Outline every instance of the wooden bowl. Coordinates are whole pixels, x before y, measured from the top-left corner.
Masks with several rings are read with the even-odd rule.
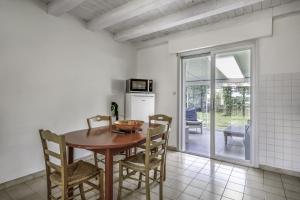
[[[135,131],[139,129],[143,124],[145,122],[138,120],[122,120],[114,122],[114,124],[118,130],[119,129],[125,131]]]

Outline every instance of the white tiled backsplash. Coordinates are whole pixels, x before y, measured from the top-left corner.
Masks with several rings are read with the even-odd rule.
[[[285,74],[261,75],[259,79],[259,107],[258,114],[259,118],[258,122],[259,134],[259,159],[261,164],[300,172],[300,73],[287,73]]]

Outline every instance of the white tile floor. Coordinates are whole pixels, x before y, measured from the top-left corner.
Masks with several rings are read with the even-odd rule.
[[[164,183],[164,199],[168,200],[172,199],[185,200],[194,200],[198,199],[205,200],[292,200],[300,200],[300,179],[295,177],[283,175],[257,169],[240,166],[224,162],[217,161],[182,153],[174,152],[169,152],[167,160],[167,179]],[[46,186],[45,177],[42,177],[20,184],[4,190],[0,191],[0,199],[3,200],[41,200],[46,199]],[[132,194],[124,193],[124,199],[140,200],[145,199],[144,188]],[[152,185],[151,199],[158,199],[158,185]],[[130,187],[136,187],[135,183],[127,180],[126,185]],[[87,199],[96,199],[95,193],[87,195]],[[114,189],[116,196],[117,190],[117,182]]]

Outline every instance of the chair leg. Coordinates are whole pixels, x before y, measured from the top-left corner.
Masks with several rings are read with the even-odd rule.
[[[94,152],[94,158],[95,166],[98,167],[98,161],[97,154],[98,153]]]
[[[134,155],[138,154],[137,153],[137,147],[134,147]]]
[[[160,183],[159,190],[159,199],[162,200],[163,200],[163,181],[165,172],[164,171],[164,161],[162,161],[161,165],[160,178],[159,185]]]
[[[149,174],[149,170],[146,170],[145,175],[145,180],[146,194],[146,200],[151,200],[150,193],[150,181]]]
[[[104,200],[104,183],[103,179],[104,181],[104,176],[103,171],[100,171],[99,178],[98,176],[99,180],[99,183],[98,181],[99,187],[99,196],[101,200]]]
[[[156,167],[154,170],[154,174],[153,179],[156,180],[157,178],[157,173],[158,169]]]
[[[62,189],[62,195],[61,200],[68,200],[69,198],[68,192],[69,194],[69,192],[67,187],[63,186]]]
[[[139,181],[137,189],[141,188],[142,178],[142,173],[140,171],[139,177]]]
[[[81,198],[82,200],[86,200],[84,192],[83,183],[79,185],[79,187]]]
[[[157,174],[158,168],[155,168],[154,170],[154,174],[153,179],[156,180],[157,178]],[[159,150],[157,148],[153,150],[154,151],[150,153],[153,154],[157,152]]]
[[[51,188],[51,182],[48,176],[47,179],[47,200],[51,200],[51,191],[52,193]]]
[[[201,127],[201,134],[203,134],[203,128],[202,123],[200,129]]]
[[[119,164],[119,182],[118,195],[117,199],[120,200],[121,200],[122,192],[121,194],[122,190],[123,178],[123,166],[121,162]]]
[[[166,159],[164,162],[163,171],[164,169],[163,176],[163,181],[167,180],[166,179]]]

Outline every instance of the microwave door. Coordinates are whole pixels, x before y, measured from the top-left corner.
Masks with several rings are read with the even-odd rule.
[[[133,91],[146,92],[148,89],[148,82],[145,80],[132,80],[131,83],[131,89],[130,87],[131,91]]]

